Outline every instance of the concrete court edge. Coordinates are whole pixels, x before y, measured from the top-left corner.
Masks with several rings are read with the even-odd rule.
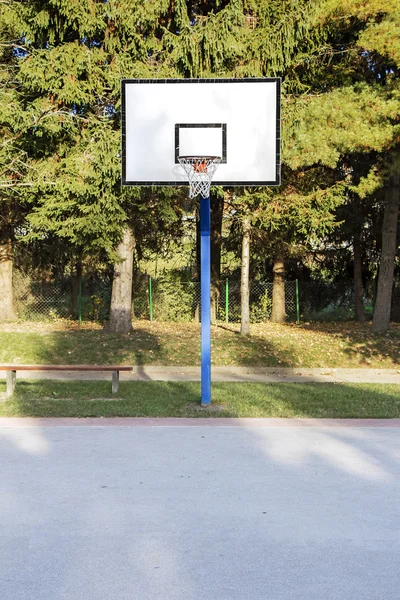
[[[23,417],[0,417],[0,427],[108,427],[112,426],[125,427],[203,427],[230,427],[285,428],[349,428],[353,427],[376,428],[400,428],[400,419],[331,419],[301,418],[297,419],[289,418],[221,418],[204,417],[192,418],[159,418],[137,417],[109,417],[105,418],[97,417],[80,418],[50,417],[39,418]]]

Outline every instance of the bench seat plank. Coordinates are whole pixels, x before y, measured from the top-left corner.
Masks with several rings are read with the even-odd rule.
[[[19,371],[89,371],[99,372],[104,371],[112,372],[112,393],[118,393],[119,385],[119,371],[132,371],[133,367],[129,366],[111,365],[0,365],[0,371],[6,371],[7,390],[6,395],[9,397],[14,394],[16,383],[16,372]]]
[[[31,371],[132,371],[132,366],[108,365],[0,365],[0,371],[18,371],[22,370]]]

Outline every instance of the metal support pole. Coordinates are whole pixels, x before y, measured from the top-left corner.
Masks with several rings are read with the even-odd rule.
[[[211,277],[210,244],[210,198],[200,198],[200,230],[201,238],[200,242],[201,264],[201,405],[209,405],[211,402],[211,322],[210,299]]]
[[[299,288],[298,281],[296,278],[296,307],[297,323],[299,326],[300,322],[300,312],[299,293]]]
[[[154,320],[153,319],[153,305],[152,286],[152,279],[150,275],[149,278],[149,305],[150,321]]]

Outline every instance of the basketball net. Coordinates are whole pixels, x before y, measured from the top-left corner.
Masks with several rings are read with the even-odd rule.
[[[190,190],[189,191],[189,197],[194,198],[199,194],[204,198],[208,198],[210,194],[210,188],[213,176],[221,161],[221,157],[209,156],[179,156],[178,161],[186,173],[189,181]]]

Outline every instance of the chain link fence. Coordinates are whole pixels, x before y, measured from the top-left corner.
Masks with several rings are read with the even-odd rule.
[[[42,281],[40,282],[34,281],[28,276],[16,271],[13,278],[14,309],[19,319],[32,321],[53,320],[70,317],[70,295],[67,281],[53,282]]]
[[[170,278],[160,278],[156,280],[148,279],[147,286],[135,286],[133,292],[133,306],[135,318],[160,321],[181,322],[198,321],[201,310],[201,295],[200,282],[180,282]],[[241,305],[240,282],[225,280],[212,295],[211,313],[214,321],[240,322]],[[250,286],[250,320],[254,323],[267,321],[271,318],[272,304],[272,283],[261,283],[253,282]],[[295,320],[297,316],[296,311],[296,282],[285,282],[286,312],[288,319]]]
[[[17,271],[14,277],[14,308],[19,320],[42,321],[65,319],[76,319],[82,322],[104,322],[108,320],[111,298],[111,280],[65,278],[61,280],[37,281]],[[179,277],[170,275],[153,279],[142,273],[135,277],[132,304],[134,319],[140,319],[171,322],[182,322],[199,321],[200,309],[200,282],[182,282]],[[286,281],[285,286],[285,308],[288,321],[336,321],[352,319],[354,315],[354,296],[353,289],[347,285],[329,285],[318,281],[308,282]],[[219,290],[214,290],[212,301],[212,317],[215,322],[240,322],[241,304],[240,281],[222,280]],[[272,307],[273,285],[269,282],[251,282],[249,299],[250,305],[250,322],[255,323],[267,322],[271,317]],[[396,283],[393,290],[392,320],[400,321],[400,283]],[[373,290],[363,298],[367,314],[372,318],[374,301]]]
[[[354,292],[353,288],[348,286],[339,284],[335,285],[329,285],[316,281],[311,282],[302,282],[299,286],[299,300],[302,316],[305,321],[315,320],[322,321],[338,321],[354,318]],[[374,301],[373,294],[369,295],[366,294],[363,299],[366,312],[372,314]]]

